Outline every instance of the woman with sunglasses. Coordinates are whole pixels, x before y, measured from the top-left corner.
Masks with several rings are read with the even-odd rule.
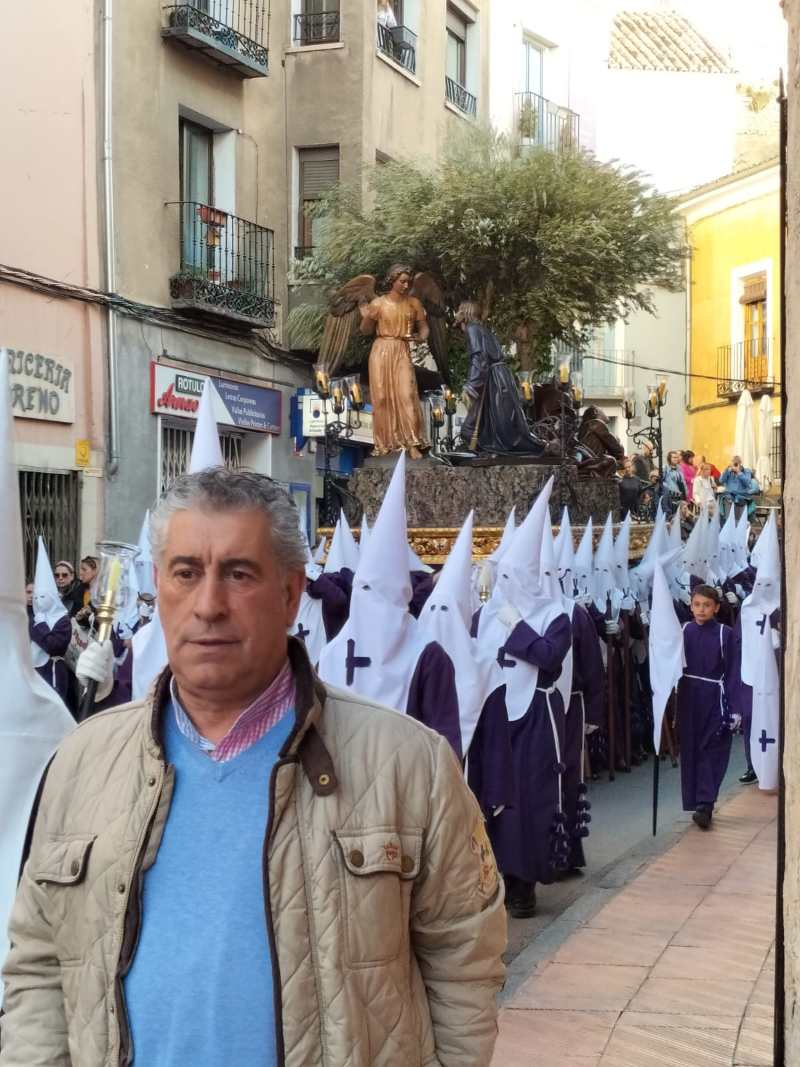
[[[75,569],[71,563],[61,560],[56,563],[53,570],[56,583],[61,600],[71,618],[83,607],[83,587],[76,577]]]

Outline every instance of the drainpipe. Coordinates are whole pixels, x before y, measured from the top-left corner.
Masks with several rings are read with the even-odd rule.
[[[113,109],[112,104],[113,0],[104,0],[103,11],[103,162],[105,253],[105,277],[107,293],[116,294],[115,233],[113,169]],[[117,361],[116,324],[114,308],[109,304],[107,311],[108,371],[108,457],[106,472],[109,477],[113,477],[119,469],[119,447],[117,389]]]

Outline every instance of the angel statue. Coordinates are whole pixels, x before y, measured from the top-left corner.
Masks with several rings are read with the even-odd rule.
[[[370,399],[373,411],[373,455],[380,456],[406,449],[410,458],[417,459],[430,447],[424,436],[422,412],[411,353],[411,344],[427,341],[441,374],[446,379],[447,330],[443,294],[430,273],[415,273],[405,264],[394,264],[384,280],[382,296],[377,294],[377,279],[372,275],[361,275],[346,283],[332,298],[319,354],[320,363],[332,374],[336,371],[357,329],[366,335],[376,334],[370,351],[368,368]]]

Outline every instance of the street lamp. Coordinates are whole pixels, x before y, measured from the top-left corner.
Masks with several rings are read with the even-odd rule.
[[[342,495],[346,493],[343,485],[339,484],[330,466],[330,459],[341,451],[342,443],[352,437],[354,431],[362,426],[360,415],[365,403],[359,374],[331,379],[323,365],[317,363],[314,367],[314,390],[321,401],[324,421],[325,454],[324,458],[322,520],[326,525],[334,525],[338,516]],[[329,421],[329,403],[335,418]]]
[[[626,387],[623,392],[623,410],[627,422],[626,435],[637,445],[649,443],[656,455],[658,468],[658,479],[656,485],[656,501],[661,497],[663,474],[663,454],[662,411],[668,399],[668,390],[667,377],[661,374],[654,383],[647,385],[643,408],[644,413],[648,419],[649,425],[644,427],[631,429],[631,422],[636,416],[636,401],[634,391],[631,387]]]

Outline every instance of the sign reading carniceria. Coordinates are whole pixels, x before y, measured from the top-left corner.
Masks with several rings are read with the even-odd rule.
[[[6,348],[5,353],[8,360],[12,414],[16,417],[70,423],[74,422],[73,370],[67,361],[19,349]]]

